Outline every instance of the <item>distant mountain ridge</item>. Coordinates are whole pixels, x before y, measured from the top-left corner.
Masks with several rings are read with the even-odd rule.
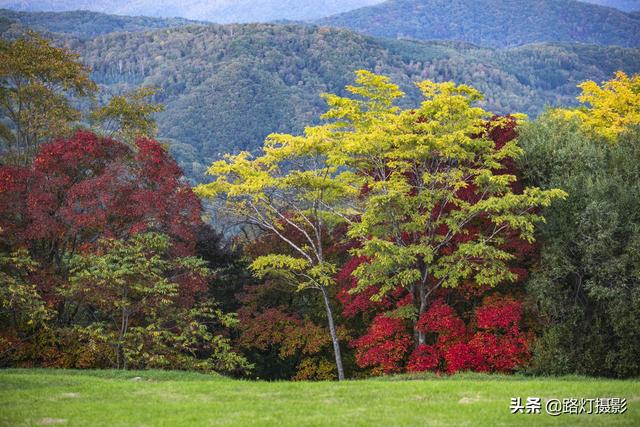
[[[353,82],[353,70],[366,69],[390,76],[407,94],[404,106],[417,105],[421,98],[414,83],[419,80],[452,81],[473,85],[486,94],[482,106],[496,113],[525,112],[535,117],[546,105],[573,105],[578,91],[575,85],[586,79],[605,81],[618,69],[631,73],[640,72],[640,49],[561,43],[545,43],[505,49],[482,48],[463,42],[437,41],[428,42],[371,38],[346,30],[300,25],[243,24],[223,25],[189,25],[156,29],[143,27],[166,22],[136,18],[126,23],[134,32],[123,31],[116,25],[122,17],[79,12],[75,14],[53,14],[43,21],[42,15],[21,17],[22,22],[31,21],[65,30],[65,35],[47,34],[80,54],[82,59],[93,71],[92,76],[101,87],[103,96],[118,94],[141,85],[159,87],[155,100],[166,105],[166,110],[157,116],[161,138],[167,143],[188,177],[195,181],[201,180],[204,168],[223,153],[256,149],[270,132],[300,133],[308,125],[315,123],[326,107],[319,95],[324,92],[344,94],[344,86]],[[0,36],[12,36],[25,28],[0,15]],[[93,21],[106,23],[100,36],[87,35],[98,30],[88,25]],[[75,30],[79,36],[70,35]]]
[[[640,0],[580,0],[589,3],[598,4],[604,6],[612,7],[624,11],[629,12],[636,11],[640,11]]]
[[[156,100],[166,105],[166,110],[158,116],[160,136],[169,139],[172,151],[188,175],[198,181],[208,163],[223,153],[256,149],[270,132],[301,132],[305,126],[315,123],[326,106],[319,96],[323,91],[344,94],[344,86],[351,83],[355,69],[366,69],[390,76],[408,95],[404,105],[417,105],[421,97],[413,82],[420,80],[452,81],[474,85],[486,95],[483,107],[497,113],[522,112],[535,116],[547,105],[575,105],[578,83],[586,79],[602,81],[611,77],[614,71],[620,69],[630,73],[640,72],[640,50],[590,45],[558,44],[539,44],[501,50],[481,48],[462,43],[444,42],[418,42],[375,39],[344,30],[288,25],[245,24],[196,26],[164,29],[146,33],[112,34],[69,44],[93,70],[93,76],[108,92],[115,93],[141,85],[160,87],[161,91]]]
[[[171,18],[135,17],[111,15],[96,12],[84,11],[58,12],[18,12],[6,9],[0,9],[0,18],[40,31],[50,32],[82,38],[90,38],[100,35],[116,32],[134,32],[189,25],[202,24],[205,22],[189,20],[182,18]]]
[[[406,38],[422,40],[459,40],[489,47],[504,47],[543,42],[567,42],[634,47],[640,46],[640,21],[637,17],[615,9],[571,0],[389,0],[382,3],[314,21],[319,24],[348,29],[368,35],[392,38]]]
[[[0,7],[20,11],[52,11],[56,12],[82,10],[86,10],[111,14],[135,16],[140,15],[156,17],[179,17],[197,20],[204,20],[219,23],[246,22],[266,22],[278,20],[304,20],[315,19],[373,4],[379,3],[384,0],[315,0],[311,1],[297,0],[132,0],[128,1],[122,0],[0,0]]]

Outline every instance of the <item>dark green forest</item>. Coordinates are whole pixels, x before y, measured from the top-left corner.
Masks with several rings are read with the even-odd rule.
[[[551,0],[519,0],[515,1],[493,0],[390,0],[378,5],[359,9],[319,20],[319,24],[347,28],[360,33],[383,37],[427,40],[438,39],[459,40],[490,47],[506,47],[538,42],[565,41],[634,47],[640,43],[640,22],[633,16],[612,8],[570,0],[565,1]]]

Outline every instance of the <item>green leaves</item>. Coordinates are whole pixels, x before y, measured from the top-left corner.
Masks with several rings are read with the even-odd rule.
[[[30,331],[37,327],[46,327],[46,321],[52,317],[52,313],[41,297],[35,285],[29,282],[29,275],[36,270],[37,265],[23,248],[8,254],[0,253],[0,319],[4,325],[9,324],[19,333]]]
[[[85,97],[93,95],[97,88],[89,77],[89,71],[79,60],[79,56],[70,52],[66,49],[57,48],[36,33],[30,32],[13,41],[0,40],[0,113],[10,121],[10,127],[2,126],[0,130],[0,140],[9,148],[7,160],[15,164],[26,165],[33,159],[39,143],[46,139],[64,135],[69,129],[72,123],[80,119],[80,113],[70,102],[71,97]]]
[[[156,94],[157,90],[153,88],[142,87],[126,94],[112,97],[106,105],[95,110],[90,114],[90,119],[100,127],[103,133],[109,136],[128,143],[132,145],[138,137],[154,138],[157,133],[157,126],[153,116],[157,113],[162,112],[165,108],[160,104],[150,103],[147,99]]]
[[[242,357],[232,351],[229,339],[216,333],[215,327],[233,327],[238,324],[235,315],[224,314],[213,302],[185,306],[183,300],[186,296],[180,286],[182,278],[207,278],[211,273],[204,260],[196,257],[170,257],[171,242],[167,236],[159,233],[143,233],[135,235],[127,241],[108,239],[99,240],[94,251],[74,256],[70,262],[69,285],[59,291],[60,295],[78,305],[78,309],[90,311],[93,323],[86,327],[78,326],[74,333],[85,337],[97,347],[106,347],[114,365],[119,368],[135,367],[151,368],[241,371],[251,369],[251,365]]]

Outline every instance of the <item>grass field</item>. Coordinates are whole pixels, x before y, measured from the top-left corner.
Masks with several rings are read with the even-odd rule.
[[[148,371],[143,372],[38,370],[13,370],[0,370],[0,426],[49,425],[82,426],[210,426],[223,425],[322,426],[408,426],[435,425],[440,426],[563,425],[640,426],[640,381],[616,381],[569,377],[549,379],[464,374],[441,379],[434,377],[397,377],[343,382],[265,382],[243,381],[191,373]],[[511,397],[539,397],[543,399],[619,397],[628,399],[628,408],[625,414],[575,415],[562,415],[555,417],[545,414],[511,414],[509,409]]]

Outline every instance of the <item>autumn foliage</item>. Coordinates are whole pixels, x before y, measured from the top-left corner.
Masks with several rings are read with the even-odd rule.
[[[138,138],[133,146],[86,131],[78,131],[68,138],[58,139],[41,145],[30,167],[0,166],[0,252],[13,254],[2,258],[1,270],[17,284],[11,289],[23,295],[24,305],[11,304],[16,295],[2,295],[2,304],[9,311],[0,313],[3,328],[0,337],[1,364],[19,365],[32,364],[61,367],[149,367],[210,370],[217,364],[219,369],[247,368],[244,360],[230,351],[226,338],[216,335],[227,326],[236,325],[235,317],[224,314],[206,296],[211,276],[204,260],[195,257],[199,233],[207,234],[201,203],[182,176],[181,170],[162,145],[148,138]],[[30,327],[17,320],[38,314],[49,320]],[[20,274],[15,265],[30,265],[29,270]]]
[[[27,246],[32,256],[49,274],[42,278],[43,286],[48,287],[66,274],[64,258],[93,247],[99,238],[126,239],[140,232],[153,231],[167,234],[172,240],[171,255],[176,256],[194,255],[198,230],[204,226],[201,217],[203,212],[200,202],[183,179],[180,169],[165,149],[156,141],[143,138],[137,140],[134,148],[110,138],[104,138],[87,131],[79,131],[67,139],[59,139],[41,146],[31,167],[0,166],[0,241],[8,247]],[[195,293],[204,291],[204,281],[181,278],[182,286],[180,291],[185,303],[192,303]]]
[[[467,281],[457,287],[437,289],[429,306],[416,320],[412,320],[418,310],[415,295],[408,289],[401,286],[379,298],[376,285],[355,293],[357,280],[352,273],[362,264],[367,262],[366,257],[351,257],[336,276],[341,288],[337,296],[343,307],[343,315],[349,318],[358,317],[368,325],[362,336],[351,341],[359,367],[369,369],[373,374],[426,371],[452,373],[468,370],[482,372],[512,372],[526,366],[531,356],[532,333],[525,327],[522,294],[516,287],[526,279],[529,259],[535,254],[536,247],[512,233],[501,247],[515,256],[508,268],[516,276],[516,285],[501,284],[499,294],[492,287]],[[489,134],[497,150],[516,137],[516,121],[510,118],[493,117],[492,122],[501,121],[500,126],[489,126]],[[456,245],[464,244],[479,233],[480,228],[490,226],[481,219],[465,226],[464,232],[454,236],[444,253],[450,253]],[[459,191],[457,196],[472,203],[476,195],[472,185]],[[504,159],[499,173],[517,174],[514,162],[510,159]],[[403,235],[405,240],[420,239],[420,233]],[[419,332],[426,337],[426,343],[416,343],[416,336]],[[513,192],[523,191],[518,180],[512,183]]]
[[[58,254],[67,250],[74,250],[95,240],[96,236],[123,238],[145,230],[165,232],[174,239],[176,253],[185,254],[193,252],[196,232],[201,225],[202,209],[198,199],[182,179],[180,169],[158,142],[146,139],[138,139],[135,150],[124,144],[83,130],[68,139],[61,139],[42,145],[31,168],[1,167],[2,186],[0,190],[0,226],[5,231],[2,236],[4,240],[25,241],[33,245],[46,244]]]

